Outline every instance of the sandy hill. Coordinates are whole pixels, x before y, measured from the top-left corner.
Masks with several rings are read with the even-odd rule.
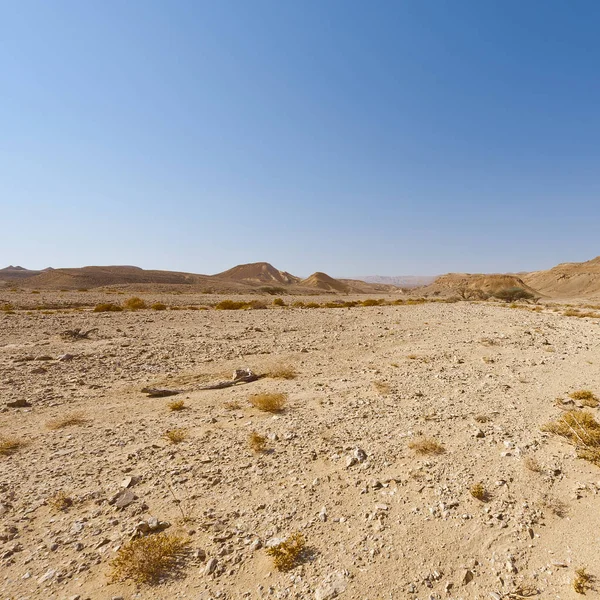
[[[30,270],[20,266],[16,266],[8,265],[10,266],[0,269],[0,281],[5,281],[5,282],[25,279],[28,278],[33,277],[43,272],[42,271],[36,270]]]
[[[361,276],[353,278],[356,280],[374,284],[382,284],[395,286],[401,288],[411,288],[423,286],[431,284],[439,276],[385,276],[375,275],[373,276]]]
[[[335,279],[324,273],[320,272],[315,272],[307,278],[301,281],[300,285],[304,287],[310,287],[330,291],[341,292],[345,292],[349,291],[349,286],[339,280]]]
[[[555,297],[583,298],[600,297],[600,256],[589,261],[580,263],[562,263],[548,270],[533,272],[526,274],[523,279],[529,285],[547,295]]]
[[[517,287],[522,288],[539,296],[539,291],[526,284],[521,278],[516,275],[510,274],[479,274],[457,273],[450,273],[438,277],[432,284],[420,289],[426,293],[453,293],[462,288],[466,288],[476,290],[481,290],[489,294],[492,294],[502,289]]]
[[[300,278],[294,276],[287,272],[278,270],[270,264],[265,262],[252,263],[239,265],[221,273],[214,275],[214,277],[220,279],[254,283],[265,284],[280,284],[287,285],[300,282]]]
[[[90,266],[79,268],[64,268],[47,271],[26,279],[21,285],[42,289],[63,289],[94,288],[111,285],[124,284],[195,284],[200,283],[204,280],[211,280],[206,276],[176,272],[153,270],[146,270],[132,266]]]

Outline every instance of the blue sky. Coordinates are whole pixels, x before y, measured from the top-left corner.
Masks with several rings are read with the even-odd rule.
[[[588,260],[600,253],[600,4],[596,1],[432,0],[354,2],[349,0],[139,1],[109,0],[104,2],[0,0],[0,261],[35,268],[117,263],[212,274],[243,262],[265,261],[302,276],[319,269],[334,275],[515,271],[548,268],[559,262]]]

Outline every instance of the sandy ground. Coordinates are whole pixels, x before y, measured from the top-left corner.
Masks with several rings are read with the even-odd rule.
[[[345,600],[518,598],[509,594],[535,588],[543,599],[578,598],[572,587],[575,568],[583,566],[599,577],[600,469],[576,457],[574,448],[561,439],[540,431],[540,426],[569,408],[567,393],[588,388],[600,394],[600,319],[573,319],[545,310],[535,313],[489,302],[308,310],[284,308],[244,311],[146,311],[116,313],[19,311],[0,316],[0,433],[28,443],[10,456],[0,456],[0,598],[5,599],[90,599],[331,598],[337,595]],[[152,586],[110,581],[110,562],[140,522],[153,518],[171,523],[166,532],[184,535],[190,550],[179,574]],[[285,574],[275,570],[264,546],[300,530],[309,550],[295,568]],[[231,389],[200,391],[197,387],[230,378],[234,368],[249,368],[261,374],[283,364],[293,366],[299,375],[293,380],[267,378]],[[251,407],[248,397],[261,391],[288,394],[286,411],[274,416]],[[187,408],[176,413],[167,407],[172,398],[147,398],[140,389],[151,384],[187,390],[175,398],[184,400]],[[421,456],[408,446],[422,434],[433,437],[445,447],[445,454]],[[58,334],[73,327],[99,328],[90,340],[64,341]],[[74,413],[85,416],[86,422],[53,430],[47,423]],[[252,430],[267,437],[268,452],[254,453],[247,443]],[[189,436],[177,445],[162,438],[166,429],[184,428]],[[74,500],[72,506],[60,511],[47,501],[61,491]],[[474,499],[468,490],[479,481],[491,495],[487,503]],[[126,485],[135,497],[122,509],[111,503]],[[8,408],[6,403],[27,399],[30,407]]]

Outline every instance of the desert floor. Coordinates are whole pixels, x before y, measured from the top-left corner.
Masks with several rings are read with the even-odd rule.
[[[35,311],[0,312],[0,436],[25,443],[13,453],[0,458],[0,598],[5,599],[86,599],[333,598],[336,594],[343,600],[520,598],[536,589],[544,599],[579,599],[572,586],[576,567],[600,577],[600,468],[576,457],[573,445],[539,428],[574,406],[567,394],[585,388],[600,396],[600,319],[570,318],[546,308],[537,313],[494,303],[463,303],[333,309],[273,308],[247,311],[179,310],[108,313]],[[171,524],[165,531],[190,541],[179,571],[153,585],[110,581],[111,562],[141,522],[154,518]],[[292,571],[277,572],[265,547],[300,531],[308,548]],[[196,389],[229,378],[236,367],[270,374],[285,365],[297,371],[295,379],[267,378],[221,390]],[[287,393],[287,408],[276,415],[251,407],[250,394]],[[446,452],[421,456],[410,444],[423,435],[434,438]],[[186,390],[174,398],[149,398],[140,391],[147,384]],[[74,328],[99,328],[88,340],[64,341],[59,333]],[[267,437],[267,451],[252,452],[247,437],[254,431]],[[188,437],[175,445],[162,436],[172,429],[184,429]],[[477,501],[469,489],[481,482],[490,498]],[[73,500],[63,510],[55,505],[61,493]],[[169,402],[184,399],[185,410],[170,411]],[[24,399],[31,405],[17,409],[6,405]],[[59,427],[61,419],[76,416],[75,424]]]

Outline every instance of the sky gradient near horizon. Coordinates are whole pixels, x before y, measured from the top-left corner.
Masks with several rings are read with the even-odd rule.
[[[117,264],[214,274],[239,263],[265,261],[300,276],[319,270],[335,276],[424,274],[537,270],[567,261],[584,261],[600,254],[600,3],[595,1],[429,0],[358,2],[350,0],[155,1],[109,0],[105,2],[0,0],[0,267],[15,263],[30,268]]]

